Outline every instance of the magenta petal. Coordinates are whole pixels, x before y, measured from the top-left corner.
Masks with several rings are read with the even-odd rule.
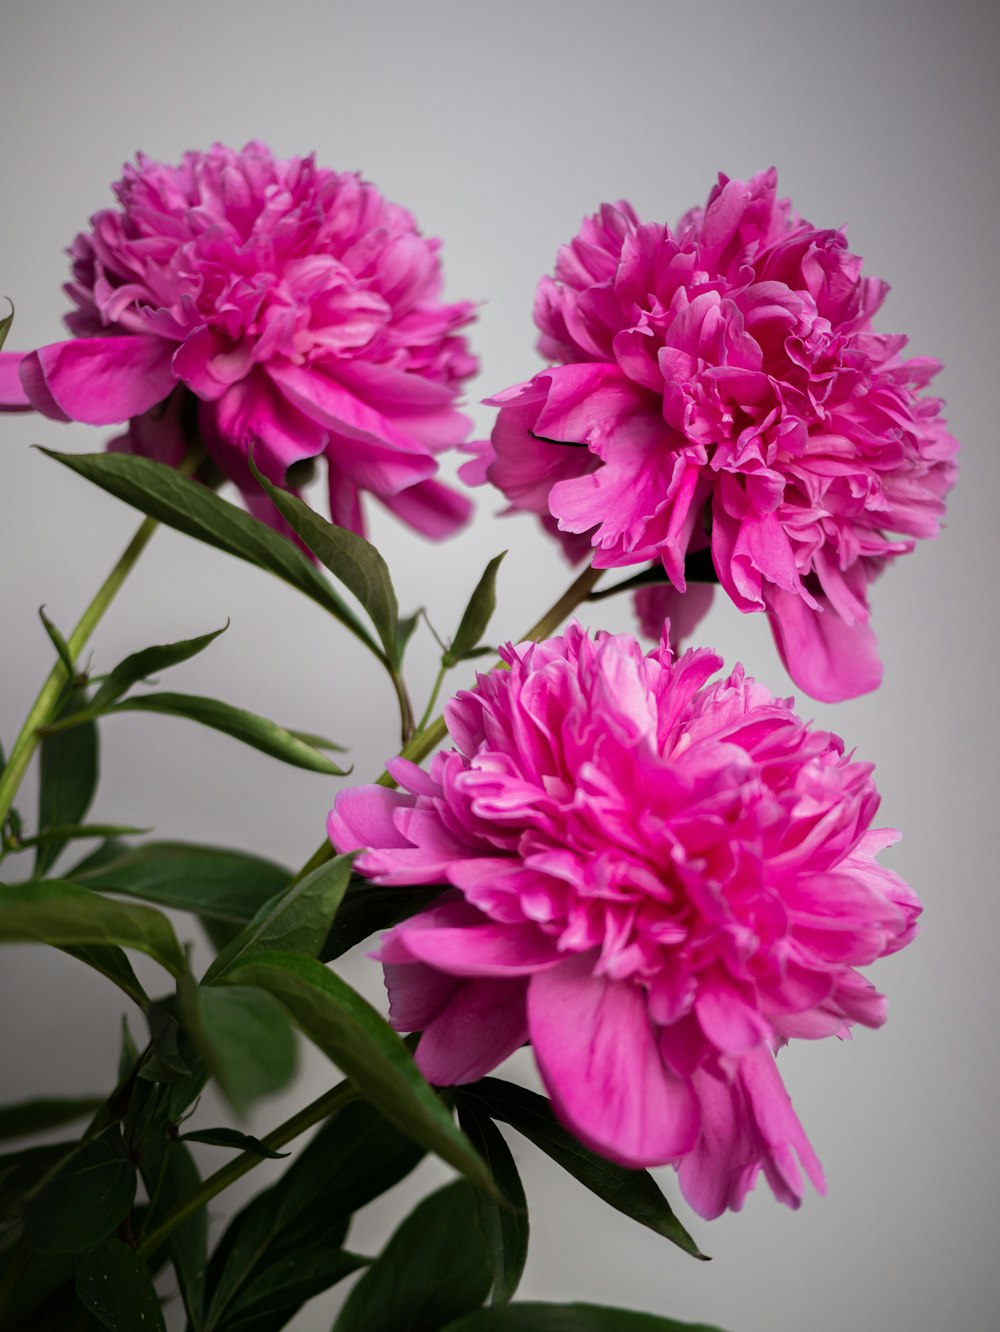
[[[530,924],[520,928],[491,923],[472,927],[407,930],[402,926],[407,948],[418,959],[451,974],[470,977],[484,976],[507,977],[529,975],[543,968],[554,966],[561,961],[555,942]]]
[[[340,854],[370,848],[406,848],[411,844],[397,829],[394,818],[396,810],[414,805],[413,797],[373,784],[368,786],[349,788],[340,792],[328,817],[327,826],[328,834],[333,845]]]
[[[490,1072],[525,1043],[528,1034],[524,1002],[525,981],[516,980],[474,979],[463,982],[440,1013],[425,1028],[416,1052],[416,1063],[427,1080],[436,1085],[455,1085],[476,1081]]]
[[[538,1065],[558,1115],[587,1146],[631,1168],[667,1163],[689,1151],[697,1140],[699,1124],[698,1104],[689,1083],[670,1072],[662,1060],[642,989],[630,982],[614,982],[593,974],[594,956],[584,954],[532,977],[528,991],[529,1027]]]
[[[174,345],[160,338],[125,335],[105,338],[81,338],[45,346],[26,356],[21,367],[22,383],[33,405],[46,416],[96,425],[120,423],[143,413],[165,399],[177,383],[170,363]]]
[[[29,411],[34,409],[26,393],[19,372],[25,353],[10,352],[6,353],[0,352],[0,411]]]
[[[465,525],[471,516],[472,506],[467,497],[434,479],[428,479],[406,488],[396,494],[384,496],[382,501],[388,509],[419,532],[433,539],[447,538]]]
[[[874,634],[868,625],[859,621],[847,625],[825,597],[819,597],[820,610],[815,611],[807,607],[799,595],[769,585],[764,588],[769,619],[780,655],[795,684],[816,699],[826,702],[836,702],[872,691],[879,686],[883,675]]]

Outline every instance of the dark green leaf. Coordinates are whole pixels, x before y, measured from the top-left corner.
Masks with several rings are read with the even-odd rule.
[[[344,528],[331,524],[299,499],[272,484],[258,472],[251,461],[251,466],[258,481],[299,538],[357,599],[370,617],[389,660],[398,664],[397,639],[398,605],[387,566],[379,551],[363,538]]]
[[[394,1124],[481,1186],[494,1192],[492,1180],[482,1161],[418,1071],[405,1044],[372,1007],[346,983],[313,959],[277,953],[250,956],[226,973],[225,983],[255,985],[272,993],[289,1012],[298,1026]]]
[[[39,942],[61,947],[98,944],[110,944],[139,950],[150,955],[176,977],[185,969],[185,958],[169,920],[156,909],[136,904],[115,902],[78,885],[59,881],[32,881],[6,887],[0,895],[0,942]]]
[[[119,1084],[125,1083],[136,1070],[140,1056],[140,1052],[133,1036],[126,1016],[123,1016],[121,1022],[121,1044],[117,1071]]]
[[[44,627],[67,673],[68,679],[73,680],[76,673],[76,666],[68,644],[61,632],[47,616],[44,607],[39,607],[38,613]]]
[[[78,1260],[76,1274],[76,1291],[81,1302],[111,1332],[165,1332],[166,1327],[148,1266],[129,1245],[116,1238],[111,1238],[82,1254]]]
[[[675,1215],[652,1176],[646,1171],[629,1169],[611,1162],[591,1152],[558,1123],[546,1098],[499,1079],[487,1078],[459,1090],[459,1098],[475,1101],[492,1118],[508,1123],[532,1142],[587,1188],[615,1209],[674,1243],[694,1257],[705,1258]]]
[[[295,1039],[282,1007],[265,991],[245,986],[218,988],[197,986],[191,981],[182,980],[179,992],[186,1026],[204,1063],[238,1113],[243,1113],[249,1104],[258,1097],[279,1091],[292,1079],[296,1065]]]
[[[148,1082],[177,1082],[185,1080],[192,1074],[191,1066],[181,1050],[182,1034],[177,1020],[164,1004],[155,1004],[148,1010],[147,1017],[150,1034],[150,1051],[139,1072],[139,1076]]]
[[[722,1332],[718,1328],[703,1324],[694,1324],[628,1310],[585,1304],[516,1303],[504,1308],[477,1311],[448,1324],[441,1332]]]
[[[143,1178],[153,1203],[145,1220],[145,1230],[150,1232],[174,1206],[195,1192],[201,1183],[199,1173],[189,1150],[182,1142],[168,1141],[161,1131],[144,1145],[141,1160]],[[188,1316],[191,1332],[200,1332],[204,1313],[204,1299],[207,1264],[207,1243],[208,1223],[206,1207],[202,1206],[173,1229],[166,1244]]]
[[[118,858],[128,850],[127,844],[116,838],[107,838],[99,846],[63,874],[64,879],[75,879]]]
[[[123,1143],[119,1128],[116,1124],[97,1137],[83,1142],[56,1173],[22,1203],[27,1239],[34,1249],[49,1252],[79,1252],[96,1244],[111,1234],[129,1212],[136,1193],[136,1172]]]
[[[6,297],[10,309],[10,313],[2,318],[0,318],[0,351],[3,347],[13,322],[15,311],[13,303]]]
[[[0,1140],[8,1140],[43,1132],[92,1114],[105,1101],[100,1097],[40,1098],[0,1107]]]
[[[202,485],[183,476],[167,465],[132,455],[112,453],[77,455],[42,451],[129,504],[173,528],[268,571],[303,592],[339,620],[374,651],[378,650],[369,633],[332,587],[292,542]]]
[[[44,1177],[77,1148],[77,1142],[69,1141],[29,1148],[0,1156],[0,1217],[6,1217],[20,1199],[38,1187]]]
[[[67,1317],[75,1302],[72,1283],[75,1263],[73,1255],[64,1253],[36,1253],[28,1255],[0,1315],[0,1330],[16,1329],[22,1332],[83,1332],[83,1327]],[[7,1262],[19,1262],[20,1256],[16,1248]],[[0,1280],[6,1276],[5,1270],[0,1267]]]
[[[117,700],[134,684],[193,657],[205,649],[228,628],[228,623],[221,629],[201,636],[168,644],[156,645],[127,656],[105,678],[91,701],[90,707],[100,709]]]
[[[436,885],[413,887],[380,887],[358,876],[353,876],[319,956],[322,961],[334,960],[354,946],[376,932],[387,929],[430,905],[436,896],[446,890],[446,886]]]
[[[478,647],[496,608],[496,581],[498,570],[507,552],[503,552],[489,562],[466,607],[450,648],[442,655],[442,665],[452,667]]]
[[[145,1012],[149,1009],[150,1001],[138,979],[132,966],[123,950],[113,945],[81,945],[69,947],[62,947],[62,951],[102,974],[113,982]]]
[[[229,1310],[236,1303],[244,1304],[243,1293],[256,1284],[258,1274],[271,1267],[286,1265],[311,1250],[340,1250],[351,1214],[399,1182],[421,1159],[424,1151],[365,1102],[352,1102],[335,1113],[276,1183],[259,1195],[232,1220],[213,1256],[209,1278],[211,1301],[206,1331],[228,1324]]]
[[[269,1149],[257,1138],[233,1129],[224,1128],[197,1130],[179,1135],[181,1141],[192,1141],[250,1152],[267,1159],[279,1159],[289,1156],[288,1152],[280,1152]]]
[[[395,649],[395,658],[397,662],[402,663],[406,649],[420,619],[420,610],[411,615],[397,620],[397,627]]]
[[[218,955],[205,974],[203,984],[215,982],[241,957],[251,952],[281,952],[317,956],[324,943],[350,877],[353,855],[345,855],[327,862],[263,906],[244,931]]]
[[[323,1292],[368,1263],[368,1259],[343,1250],[314,1245],[282,1256],[261,1271],[258,1276],[238,1293],[224,1321],[218,1325],[221,1332],[276,1332],[288,1322],[305,1301]]]
[[[99,745],[96,725],[90,720],[63,733],[46,736],[42,742],[40,752],[40,779],[37,827],[40,833],[59,826],[82,824],[97,787],[99,764]],[[35,860],[35,876],[41,878],[55,862],[64,844],[62,840],[56,839],[39,845]],[[86,708],[86,696],[84,690],[74,690],[59,715],[60,720]]]
[[[334,1326],[334,1332],[435,1332],[450,1320],[480,1306],[490,1289],[491,1275],[477,1221],[475,1193],[465,1182],[458,1181],[424,1199],[399,1227],[380,1256],[352,1290]]]
[[[99,824],[81,824],[77,825],[63,825],[49,829],[44,832],[20,840],[23,847],[43,844],[57,840],[63,842],[101,838],[112,839],[122,835],[147,833],[151,829],[125,825]]]
[[[499,1131],[489,1117],[471,1099],[460,1103],[459,1121],[468,1138],[486,1162],[500,1191],[509,1205],[501,1205],[493,1198],[480,1192],[476,1194],[478,1223],[485,1242],[488,1259],[493,1275],[492,1305],[497,1308],[510,1302],[521,1279],[528,1252],[529,1228],[526,1198],[513,1156]]]
[[[129,711],[151,712],[185,718],[220,731],[269,755],[297,767],[337,776],[345,776],[345,770],[339,767],[323,753],[285,728],[269,720],[221,701],[194,695],[164,692],[132,696],[110,707],[103,715],[115,715]]]
[[[154,842],[132,849],[122,847],[110,859],[93,856],[73,870],[73,878],[97,890],[114,892],[216,918],[243,924],[253,918],[257,911],[287,884],[292,876],[291,871],[269,860],[235,850],[175,842]]]

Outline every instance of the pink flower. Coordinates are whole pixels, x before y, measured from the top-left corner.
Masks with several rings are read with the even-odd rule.
[[[338,851],[365,849],[356,866],[379,885],[450,884],[433,907],[391,930],[381,945],[393,1025],[422,1033],[415,1057],[430,1082],[447,1085],[480,1079],[528,1039],[558,1116],[589,1147],[631,1167],[673,1162],[688,1201],[705,1217],[740,1207],[761,1168],[779,1200],[797,1207],[806,1175],[822,1193],[824,1177],[780,1079],[774,1052],[791,1037],[815,1039],[884,1021],[885,1001],[855,969],[903,946],[913,936],[919,906],[909,887],[874,859],[897,835],[869,829],[879,801],[870,766],[850,759],[836,735],[808,729],[791,707],[737,670],[712,684],[720,659],[702,648],[674,661],[666,645],[644,654],[634,638],[602,634],[592,641],[576,623],[561,637],[503,651],[510,670],[495,669],[449,703],[445,716],[456,748],[436,756],[428,773],[399,758],[389,766],[402,791],[370,786],[342,792],[329,818],[329,834]]]
[[[74,339],[0,358],[0,402],[12,410],[30,405],[51,418],[101,425],[129,422],[129,429],[111,447],[177,463],[191,433],[198,433],[219,469],[242,489],[251,508],[272,521],[276,516],[250,475],[246,457],[252,443],[259,468],[278,484],[289,482],[289,470],[323,454],[328,459],[330,514],[340,525],[363,530],[360,495],[368,491],[420,532],[437,537],[451,532],[468,517],[468,501],[434,479],[436,453],[465,439],[469,422],[455,407],[456,393],[477,366],[458,330],[474,317],[471,303],[442,303],[438,242],[421,236],[411,215],[353,173],[340,174],[317,166],[313,157],[277,160],[263,144],[251,142],[239,153],[217,144],[206,153],[188,152],[179,166],[160,164],[140,155],[114,188],[119,207],[98,212],[72,246],[73,278],[66,289],[78,308],[66,318]]]
[[[709,539],[717,579],[741,611],[766,611],[787,667],[796,684],[819,699],[834,700],[869,691],[880,682],[881,665],[869,623],[868,585],[888,560],[938,532],[946,493],[954,482],[957,444],[944,428],[938,400],[920,395],[939,367],[925,358],[902,360],[905,337],[875,333],[870,325],[888,287],[864,275],[841,230],[817,230],[777,197],[773,169],[745,183],[720,177],[705,206],[686,215],[677,228],[640,222],[629,204],[604,205],[559,252],[554,277],[541,278],[535,308],[541,351],[555,365],[489,400],[501,408],[491,441],[466,474],[471,482],[484,472],[516,507],[555,518],[562,532],[588,535],[597,568],[658,561],[677,590],[685,591],[684,555]]]

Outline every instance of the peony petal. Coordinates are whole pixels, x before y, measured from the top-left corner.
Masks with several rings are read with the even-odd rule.
[[[96,426],[124,422],[149,410],[168,396],[177,382],[171,364],[174,345],[159,338],[126,335],[101,338],[81,338],[49,345],[26,355],[21,365],[21,379],[28,397],[39,412],[55,419],[77,421]]]
[[[526,976],[561,962],[556,942],[531,925],[520,927],[491,923],[469,927],[409,930],[403,929],[406,945],[414,957],[449,974],[468,977],[503,977]]]
[[[26,353],[0,352],[0,412],[33,411],[33,406],[26,393],[20,377],[20,367]]]
[[[384,496],[381,501],[388,509],[418,532],[433,539],[441,539],[453,535],[467,523],[472,513],[472,505],[466,496],[434,479],[429,479],[412,485],[397,493]]]
[[[780,655],[795,684],[811,696],[823,702],[836,702],[872,691],[881,683],[882,667],[874,634],[868,625],[859,621],[848,626],[825,598],[819,598],[819,610],[810,610],[798,595],[767,585],[764,592],[768,615]]]
[[[462,982],[441,1012],[425,1027],[415,1055],[417,1065],[427,1080],[436,1085],[456,1085],[476,1081],[489,1073],[524,1044],[528,1035],[524,1001],[525,981],[515,980],[474,979]]]

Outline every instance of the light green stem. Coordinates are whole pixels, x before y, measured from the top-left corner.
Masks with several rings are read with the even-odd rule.
[[[39,729],[52,721],[64,689],[69,680],[69,673],[61,660],[57,660],[37,697],[13,746],[6,766],[0,776],[0,826],[5,820],[31,760],[40,742]],[[95,595],[67,640],[72,661],[77,659],[109,606],[150,540],[158,525],[157,520],[146,518]]]

